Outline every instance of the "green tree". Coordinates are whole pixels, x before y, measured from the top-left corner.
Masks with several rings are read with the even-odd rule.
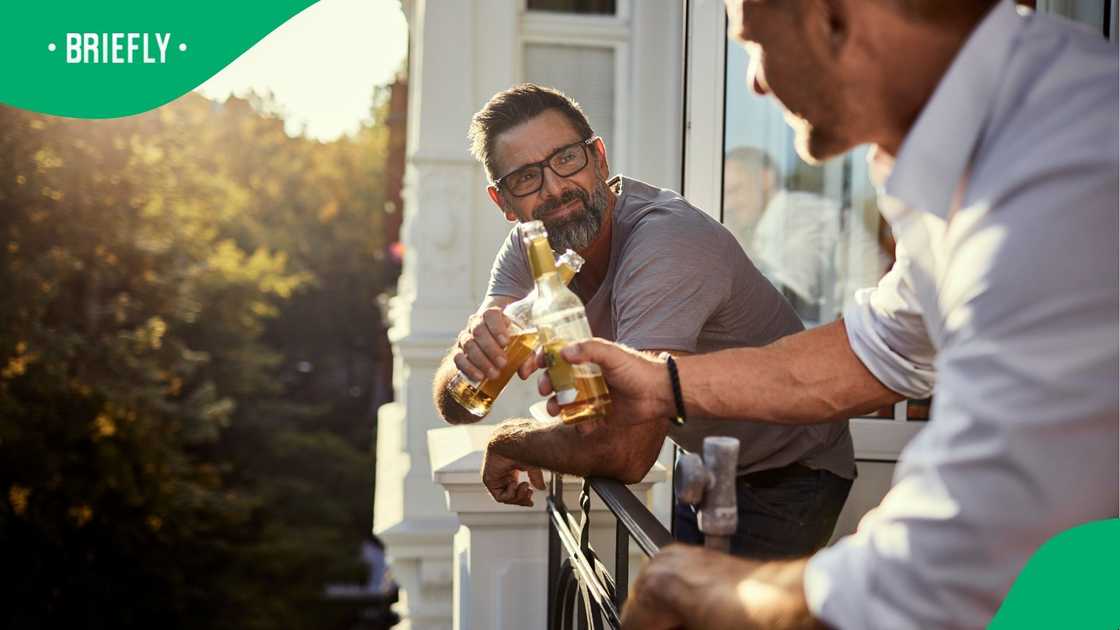
[[[320,601],[325,581],[363,579],[355,554],[370,515],[370,394],[347,381],[340,396],[336,371],[347,362],[374,365],[384,332],[376,300],[396,278],[384,255],[382,176],[386,138],[376,121],[355,136],[327,144],[285,134],[282,119],[264,113],[268,105],[234,98],[221,105],[192,94],[151,113],[114,121],[77,121],[0,108],[0,533],[7,589],[0,624],[9,628],[53,627],[72,622],[84,627],[322,627],[330,625]]]

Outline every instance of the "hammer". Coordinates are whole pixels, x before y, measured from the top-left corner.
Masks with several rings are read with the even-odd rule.
[[[698,507],[698,526],[704,537],[705,547],[725,552],[730,552],[730,539],[737,529],[736,473],[738,460],[739,440],[731,437],[711,436],[703,440],[703,458],[694,453],[683,453],[677,460],[674,476],[674,487],[678,499],[687,504]]]

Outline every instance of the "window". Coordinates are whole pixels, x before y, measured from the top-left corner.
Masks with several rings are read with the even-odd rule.
[[[577,46],[537,43],[527,43],[524,48],[524,68],[526,80],[554,87],[575,99],[585,111],[596,134],[602,137],[608,148],[614,150],[615,94],[615,49],[607,47]]]

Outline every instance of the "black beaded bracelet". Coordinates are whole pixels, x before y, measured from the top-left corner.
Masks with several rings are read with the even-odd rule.
[[[671,422],[678,427],[684,425],[686,421],[682,391],[681,393],[680,381],[676,363],[672,356],[666,352],[661,355],[665,359],[669,373],[674,399],[676,410],[676,416],[669,418]]]

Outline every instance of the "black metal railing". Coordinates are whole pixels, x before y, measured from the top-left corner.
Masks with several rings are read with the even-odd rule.
[[[563,496],[564,482],[562,475],[553,472],[547,502],[547,512],[549,520],[548,593],[548,630],[620,628],[620,611],[626,599],[629,579],[629,547],[632,539],[647,556],[655,554],[659,548],[671,542],[671,535],[622,482],[603,478],[583,479],[579,500],[581,518],[577,519],[566,507]],[[614,575],[601,561],[590,543],[592,490],[600,498],[616,519]]]

